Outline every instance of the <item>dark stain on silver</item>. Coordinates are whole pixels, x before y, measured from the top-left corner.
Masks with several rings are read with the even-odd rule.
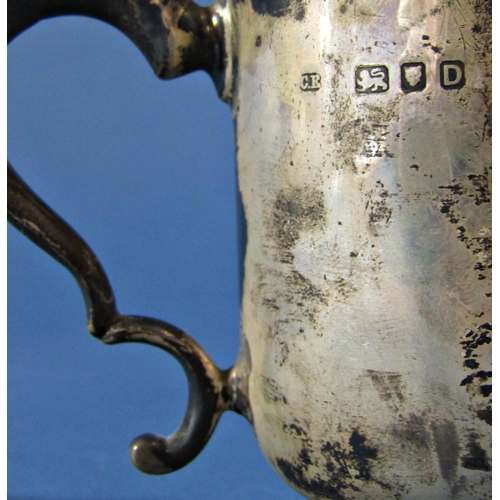
[[[470,375],[469,375],[462,380],[460,384],[461,386],[465,386],[473,383],[475,379],[479,379],[480,380],[485,381],[492,377],[492,371],[487,371],[481,370],[479,371],[474,373]]]
[[[403,413],[396,416],[396,422],[390,427],[390,438],[393,443],[399,445],[399,452],[404,459],[406,466],[413,470],[421,471],[420,482],[430,485],[434,484],[438,479],[433,458],[432,449],[432,437],[429,428],[429,418],[424,413],[420,414],[409,413],[408,415]]]
[[[455,480],[459,458],[459,453],[460,451],[458,437],[454,422],[450,421],[445,421],[440,423],[436,422],[431,422],[431,429],[442,476],[449,485]]]
[[[180,64],[181,74],[186,74],[200,69],[206,71],[212,78],[220,96],[224,87],[227,55],[224,42],[224,23],[220,15],[208,7],[201,7],[193,2],[186,2],[183,6],[185,10],[178,20],[177,27],[181,30],[191,35],[191,42],[181,48],[182,59]],[[213,18],[218,19],[215,24]],[[170,74],[166,74],[167,79]]]
[[[276,198],[270,223],[273,240],[277,241],[280,248],[279,256],[281,262],[286,263],[292,263],[294,258],[293,253],[290,251],[295,245],[299,239],[302,232],[324,227],[326,215],[325,216],[324,196],[322,192],[312,188],[305,187],[300,189],[296,188],[288,191],[282,190]]]
[[[483,397],[488,397],[491,395],[492,391],[492,385],[490,384],[485,384],[480,386],[480,391]]]
[[[433,51],[433,52],[437,54],[441,53],[441,51],[442,49],[438,47],[433,45],[430,43],[425,43],[424,42],[423,47],[430,47]]]
[[[276,460],[276,464],[286,478],[298,487],[307,493],[317,495],[324,498],[329,498],[339,500],[346,500],[346,496],[342,492],[333,482],[326,481],[318,476],[314,478],[308,478],[306,474],[309,463],[301,463],[294,465],[284,458],[278,457]]]
[[[477,279],[481,281],[491,279],[491,261],[492,239],[489,234],[479,232],[474,235],[469,233],[466,219],[463,214],[468,213],[471,200],[478,209],[483,206],[491,204],[491,167],[484,169],[482,174],[469,174],[462,183],[453,178],[450,184],[438,186],[447,193],[440,199],[441,206],[440,211],[452,224],[462,224],[457,227],[457,236],[473,254],[476,260],[473,268],[477,273]]]
[[[391,432],[391,434],[399,439],[404,444],[404,448],[408,447],[423,450],[427,453],[430,448],[431,437],[427,428],[428,424],[426,418],[412,413],[407,416],[398,418],[398,421]]]
[[[307,434],[305,430],[299,425],[294,423],[290,424],[283,424],[283,428],[286,432],[288,430],[293,431],[293,435],[300,436],[307,436]]]
[[[468,359],[464,361],[463,365],[468,368],[471,369],[475,369],[479,368],[480,365],[479,364],[475,359]]]
[[[381,181],[377,181],[373,190],[368,193],[368,198],[365,205],[365,209],[368,213],[368,220],[370,229],[374,236],[378,236],[379,227],[381,223],[387,227],[390,223],[393,211],[387,200],[394,196],[385,189],[384,190],[384,185]]]
[[[300,3],[296,5],[294,13],[294,18],[298,21],[300,21],[304,19],[306,12],[305,6],[302,2],[304,1],[302,0],[298,0]]]
[[[461,341],[460,343],[463,347],[465,361],[463,362],[465,363],[473,358],[476,350],[481,346],[487,344],[491,344],[492,340],[491,334],[492,330],[492,326],[489,322],[485,322],[474,329],[469,330],[465,335],[465,340]]]
[[[371,447],[366,444],[366,438],[355,430],[352,433],[349,442],[351,449],[346,458],[353,462],[354,465],[358,472],[354,477],[357,479],[361,479],[370,480],[371,478],[370,467],[369,460],[373,460],[377,458],[378,453],[376,449]],[[322,449],[326,452],[326,444]]]
[[[378,456],[378,450],[372,447],[367,444],[367,438],[361,434],[355,429],[349,439],[350,450],[344,450],[338,442],[331,443],[326,441],[321,449],[324,456],[329,456],[329,462],[327,462],[327,469],[341,479],[355,479],[367,481],[374,481],[385,489],[390,489],[389,486],[374,479],[371,473],[371,461],[376,460]],[[353,483],[343,485],[339,483],[340,488],[350,487],[353,491],[359,490]]]
[[[355,480],[378,483],[384,490],[390,490],[391,486],[373,478],[371,471],[371,463],[378,458],[378,451],[367,443],[367,438],[357,430],[353,430],[349,439],[349,448],[345,449],[339,442],[322,441],[321,448],[321,462],[312,455],[312,442],[306,437],[302,437],[302,432],[297,433],[302,442],[302,449],[298,454],[296,464],[282,458],[277,458],[276,463],[286,478],[294,482],[307,493],[315,495],[321,498],[327,498],[344,500],[350,498],[345,490],[356,492],[360,491],[360,487],[356,485]],[[328,474],[327,478],[320,476],[317,472],[313,475],[309,471],[310,466],[320,470],[324,467]]]
[[[345,14],[346,13],[348,8],[347,3],[347,2],[341,5],[339,10],[341,14]]]
[[[289,15],[292,15],[298,21],[302,20],[305,15],[305,9],[304,0],[251,0],[253,10],[260,15],[269,15],[277,18]]]
[[[269,403],[279,403],[288,404],[288,401],[285,395],[282,393],[280,388],[274,379],[267,377],[262,377],[263,381],[262,388],[262,392],[265,400]]]
[[[467,481],[466,476],[462,475],[458,478],[458,479],[453,485],[450,489],[451,496],[455,496],[466,487]]]
[[[288,343],[286,342],[280,341],[282,342],[279,342],[281,349],[279,353],[278,353],[276,357],[276,361],[279,365],[280,367],[284,365],[288,359],[289,351]]]
[[[478,441],[478,437],[476,434],[472,433],[469,437],[467,445],[467,454],[461,458],[461,464],[463,468],[474,470],[492,471],[490,460],[487,455],[486,451],[481,447]]]
[[[444,186],[439,186],[440,189],[448,190],[450,194],[445,195],[441,200],[442,205],[440,211],[443,214],[449,219],[450,223],[455,224],[459,223],[460,219],[454,210],[453,207],[459,203],[459,199],[456,198],[465,194],[465,188],[460,184],[451,184]]]
[[[402,377],[399,373],[391,372],[383,372],[372,370],[367,370],[367,372],[382,401],[390,401],[395,397],[400,402],[404,402],[405,400],[402,390],[403,386],[402,381]]]
[[[474,25],[471,31],[471,45],[475,47],[479,56],[478,60],[481,64],[482,68],[486,75],[491,76],[492,38],[492,0],[483,0],[474,2],[474,12],[476,17]],[[484,103],[483,109],[484,111],[484,121],[482,135],[483,141],[492,137],[492,104],[491,100],[492,90],[489,84],[485,82],[484,88],[475,90],[482,96]]]
[[[475,190],[476,193],[474,197],[475,203],[478,206],[484,203],[491,203],[491,196],[489,175],[489,171],[485,168],[483,174],[476,175],[472,174],[468,175],[467,178],[476,189]]]
[[[372,224],[384,221],[387,226],[392,216],[392,209],[387,205],[387,201],[383,198],[377,201],[373,201],[370,207],[369,218],[369,222]]]
[[[307,278],[303,276],[300,272],[293,270],[286,278],[287,285],[294,291],[294,296],[302,299],[303,300],[316,300],[325,304],[327,296]]]
[[[276,310],[276,311],[280,309],[280,308],[276,303],[277,298],[272,298],[264,297],[262,300],[262,304],[269,309]]]
[[[244,269],[244,265],[247,245],[247,222],[241,194],[240,190],[237,187],[236,192],[236,217],[237,221],[238,253],[239,289],[241,299],[243,295]]]
[[[491,426],[492,424],[492,409],[491,405],[489,405],[485,408],[477,411],[476,414],[479,419],[482,420]]]
[[[435,7],[429,11],[431,16],[435,16],[443,11],[443,7]]]
[[[490,235],[483,235],[474,237],[469,235],[465,227],[463,226],[457,227],[458,239],[464,243],[467,249],[471,250],[472,254],[482,261],[474,263],[474,270],[481,271],[478,274],[478,279],[481,280],[491,278],[491,273],[492,265],[491,261],[492,255],[492,239]],[[491,293],[486,293],[486,297],[491,297]]]

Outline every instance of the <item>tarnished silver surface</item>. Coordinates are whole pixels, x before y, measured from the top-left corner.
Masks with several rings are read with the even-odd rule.
[[[233,0],[202,9],[189,1],[134,1],[54,0],[39,4],[29,0],[10,0],[9,23],[12,38],[38,20],[67,13],[90,15],[116,25],[140,47],[159,76],[171,77],[202,68],[212,76],[221,97],[232,105],[235,121],[239,184],[246,224],[241,356],[232,370],[218,370],[195,341],[179,329],[159,320],[118,314],[107,276],[87,244],[9,169],[9,216],[14,225],[75,274],[86,299],[91,333],[108,344],[144,341],[172,353],[184,366],[191,386],[188,412],[178,431],[169,438],[148,434],[133,442],[132,457],[141,470],[157,475],[183,467],[201,451],[223,411],[231,408],[251,420],[263,451],[281,476],[308,499],[483,499],[491,495],[491,0]]]
[[[277,1],[248,0],[232,3],[233,70],[232,103],[236,124],[239,182],[248,228],[242,313],[243,350],[235,371],[249,373],[248,389],[255,430],[266,456],[280,474],[307,498],[364,499],[401,498],[415,499],[488,498],[491,494],[491,276],[490,189],[491,167],[491,3],[478,1],[408,0],[287,0]]]

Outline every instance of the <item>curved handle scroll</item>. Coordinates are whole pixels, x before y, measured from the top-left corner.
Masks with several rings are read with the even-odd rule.
[[[81,15],[96,18],[114,26],[127,36],[142,52],[159,78],[172,78],[198,70],[205,70],[213,79],[218,91],[222,93],[227,56],[225,51],[224,28],[220,13],[222,9],[216,4],[211,7],[202,7],[190,0],[8,0],[8,44],[19,34],[42,19],[65,15]]]
[[[154,345],[170,353],[181,363],[187,376],[189,387],[189,403],[184,421],[174,434],[166,438],[150,434],[139,437],[132,443],[130,452],[133,462],[141,471],[153,474],[162,474],[179,469],[195,458],[209,439],[223,411],[227,409],[227,372],[218,369],[194,339],[174,326],[161,321],[142,317],[120,315],[116,308],[113,292],[101,265],[91,250],[78,234],[37,196],[8,165],[8,218],[13,225],[72,272],[79,284],[84,296],[87,308],[89,331],[108,345],[128,342],[139,342]]]
[[[131,443],[130,454],[133,462],[141,471],[152,474],[162,474],[177,470],[195,458],[209,439],[223,411],[232,408],[232,384],[228,382],[229,371],[219,370],[195,340],[173,325],[150,318],[121,315],[117,310],[114,294],[100,262],[82,238],[29,188],[8,163],[8,219],[19,230],[68,269],[76,279],[82,291],[86,305],[89,332],[107,344],[138,342],[154,345],[173,355],[183,367],[189,383],[189,399],[187,412],[182,423],[175,433],[167,437],[149,434],[138,437]],[[170,78],[198,69],[204,69],[211,75],[220,91],[223,82],[224,66],[222,23],[217,21],[215,9],[203,8],[187,0],[8,0],[8,33],[9,41],[40,19],[67,14],[80,14],[98,18],[111,24],[123,31],[143,52],[159,77]]]

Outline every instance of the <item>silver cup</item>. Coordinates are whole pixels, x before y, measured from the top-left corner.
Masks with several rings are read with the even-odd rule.
[[[27,0],[12,2],[13,36],[41,18],[64,13],[82,13],[103,19],[123,30],[141,48],[159,76],[169,78],[200,68],[211,74],[222,98],[232,106],[235,122],[239,186],[244,212],[245,245],[241,356],[230,370],[218,370],[191,337],[165,322],[118,314],[105,273],[88,247],[10,171],[9,210],[11,222],[73,272],[87,300],[90,332],[106,343],[150,342],[176,356],[185,368],[190,384],[190,401],[185,420],[173,436],[143,435],[131,444],[132,459],[142,471],[158,474],[178,469],[194,458],[209,438],[222,412],[231,409],[248,417],[265,454],[280,475],[306,498],[365,499],[394,498],[487,498],[491,492],[491,2],[430,0],[347,0],[343,2],[291,0],[247,0],[201,8],[189,2],[137,3],[132,10],[111,2],[69,0],[64,8],[54,1],[41,14]]]

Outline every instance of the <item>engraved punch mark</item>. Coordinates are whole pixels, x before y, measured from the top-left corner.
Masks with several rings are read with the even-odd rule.
[[[310,91],[315,92],[321,88],[321,76],[317,73],[303,73],[301,79],[301,83],[300,87],[302,91]]]
[[[459,89],[463,87],[466,83],[465,76],[465,69],[463,61],[443,61],[440,66],[440,75],[441,85],[443,89],[448,90]]]
[[[362,65],[355,68],[355,89],[357,94],[369,94],[384,93],[389,90],[389,70],[387,66],[383,65]],[[406,94],[423,91],[427,86],[427,76],[426,67],[423,62],[408,62],[401,65],[400,70],[401,90]],[[465,68],[464,62],[457,60],[451,61],[442,61],[440,64],[440,85],[445,90],[461,89],[466,85]]]
[[[389,88],[389,70],[387,66],[381,65],[374,65],[370,66],[358,66],[355,71],[356,85],[356,92],[360,94],[367,94],[388,92]]]
[[[405,63],[401,65],[401,89],[406,93],[421,91],[425,89],[427,83],[426,78],[426,71],[425,64],[421,62],[413,62],[409,63]]]

